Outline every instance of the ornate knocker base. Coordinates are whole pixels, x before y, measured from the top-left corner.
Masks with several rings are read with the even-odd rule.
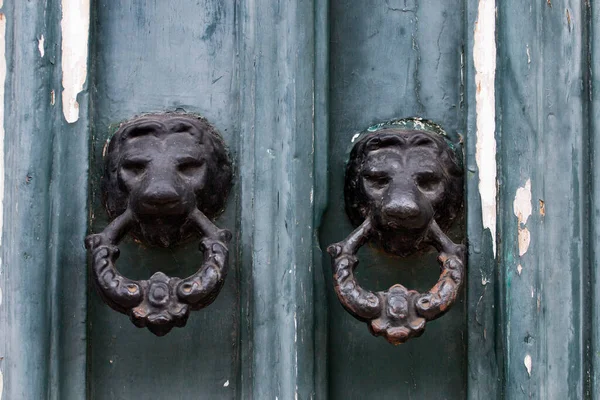
[[[391,344],[400,344],[423,333],[427,322],[443,316],[454,303],[463,285],[467,251],[463,245],[453,243],[444,233],[458,214],[462,206],[462,168],[459,160],[441,128],[435,124],[421,119],[403,119],[380,124],[368,129],[354,146],[346,172],[345,198],[347,214],[357,227],[346,239],[327,248],[331,256],[334,279],[334,289],[343,307],[356,318],[367,323],[372,334],[385,337]],[[396,283],[386,291],[372,292],[361,287],[353,273],[359,262],[356,255],[360,247],[371,239],[389,253],[404,256],[433,247],[437,249],[441,273],[439,280],[430,290],[422,294]]]
[[[143,116],[123,124],[111,140],[106,157],[106,167],[103,183],[105,208],[114,219],[101,233],[88,236],[85,243],[92,256],[91,270],[94,283],[103,301],[116,311],[127,314],[136,326],[145,327],[158,336],[166,335],[174,327],[184,327],[191,310],[198,310],[211,304],[220,292],[227,274],[228,243],[231,239],[231,233],[215,226],[207,215],[214,216],[222,209],[229,190],[231,179],[231,165],[220,135],[204,120],[198,117],[178,114],[156,114]],[[197,235],[201,236],[200,249],[203,253],[203,262],[196,273],[184,279],[170,277],[159,271],[146,280],[137,281],[126,278],[118,272],[115,263],[119,256],[118,244],[127,233],[149,245],[169,247]]]

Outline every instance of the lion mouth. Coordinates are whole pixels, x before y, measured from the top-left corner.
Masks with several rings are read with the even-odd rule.
[[[380,220],[380,224],[381,228],[388,230],[402,231],[409,232],[415,232],[420,231],[427,228],[430,222],[427,218],[423,218],[422,214],[421,216],[406,218],[392,218],[384,216]]]
[[[170,215],[183,213],[185,210],[185,208],[180,200],[176,198],[176,200],[163,201],[159,202],[141,202],[139,208],[139,213],[152,215],[157,214],[166,214]]]

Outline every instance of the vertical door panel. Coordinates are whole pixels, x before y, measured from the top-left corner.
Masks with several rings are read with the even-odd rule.
[[[453,138],[464,131],[465,119],[461,73],[463,29],[463,13],[460,6],[432,1],[370,1],[356,2],[330,0],[330,25],[329,182],[330,186],[327,212],[321,230],[321,247],[344,238],[352,229],[344,211],[343,182],[345,167],[355,134],[372,124],[398,117],[419,116],[440,123]],[[323,263],[327,282],[329,310],[329,397],[334,399],[387,398],[460,398],[465,397],[466,351],[466,329],[464,295],[459,299],[453,309],[441,319],[429,323],[423,336],[396,347],[379,338],[372,337],[365,324],[356,320],[341,307],[332,287],[329,256],[325,255]],[[396,282],[420,291],[428,290],[438,279],[439,271],[435,253],[402,259],[365,246],[359,253],[358,277],[363,286],[372,290],[385,290]],[[459,225],[454,235],[455,242],[462,239],[462,229]]]
[[[590,396],[590,342],[592,331],[597,329],[591,318],[592,295],[596,290],[592,288],[590,254],[590,179],[596,168],[590,161],[589,91],[588,36],[589,6],[587,1],[554,0],[527,4],[515,0],[498,3],[498,128],[497,132],[499,165],[498,200],[499,241],[497,247],[503,293],[502,305],[506,370],[504,388],[506,397],[512,399],[527,397],[541,399],[584,399]]]
[[[181,110],[202,115],[217,127],[229,148],[231,159],[236,160],[239,134],[235,42],[235,7],[232,2],[179,0],[124,3],[97,0],[93,5],[92,96],[93,123],[91,172],[92,232],[99,232],[108,222],[100,201],[101,197],[99,179],[103,169],[102,153],[105,143],[121,121],[142,113]],[[156,398],[196,398],[200,393],[203,398],[234,398],[238,380],[239,313],[237,260],[234,241],[230,246],[230,270],[223,289],[211,307],[192,313],[185,328],[176,328],[164,337],[156,337],[145,329],[138,329],[123,315],[115,312],[105,305],[92,289],[89,296],[89,395],[95,399],[130,399],[140,396]],[[121,272],[131,278],[146,279],[159,270],[171,276],[187,277],[196,271],[202,262],[197,240],[176,249],[148,248],[127,238],[121,245],[122,254],[117,263]],[[217,219],[217,225],[236,232],[236,188],[231,193],[225,212]]]

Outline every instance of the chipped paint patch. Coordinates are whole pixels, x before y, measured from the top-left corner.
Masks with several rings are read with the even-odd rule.
[[[38,40],[38,50],[40,54],[40,57],[43,58],[45,54],[45,39],[43,33]]]
[[[528,354],[527,354],[524,359],[524,364],[526,369],[529,376],[530,377],[531,377],[532,363],[532,359],[530,355]]]
[[[521,264],[520,263],[517,267],[517,272],[519,276],[521,275],[523,268]]]
[[[528,229],[526,228],[519,228],[518,233],[518,238],[519,256],[523,256],[527,251],[531,241],[531,235]]]
[[[45,46],[44,48],[45,40],[43,33],[40,38],[38,40],[38,49],[41,57],[43,58],[45,54]]]
[[[2,397],[3,391],[3,375],[1,369],[0,371],[0,400],[1,400],[3,396]]]
[[[228,387],[230,383],[229,384],[229,380],[225,380],[227,381],[223,384],[223,387]]]
[[[53,90],[51,90],[50,97],[50,103],[51,105],[55,105],[55,91]]]
[[[62,42],[62,84],[63,88],[62,97],[63,113],[65,118],[68,123],[75,123],[79,118],[79,105],[77,101],[77,96],[83,89],[87,74],[88,44],[90,17],[90,0],[62,0],[62,18],[61,22]]]
[[[531,181],[529,178],[524,186],[517,189],[513,205],[513,211],[518,220],[518,238],[519,256],[523,256],[527,251],[531,240],[531,236],[526,224],[528,219],[532,213],[531,188]]]
[[[354,143],[356,139],[360,136],[360,133],[356,133],[355,136],[354,134],[351,140],[351,143]]]
[[[539,202],[539,212],[542,217],[544,217],[546,214],[545,203],[544,201],[540,199]]]
[[[495,33],[496,21],[495,0],[479,0],[478,15],[474,33],[473,58],[474,58],[476,89],[476,161],[479,172],[479,183],[478,187],[481,199],[482,213],[482,221],[484,229],[489,229],[492,237],[492,244],[494,256],[496,255],[496,199],[497,195],[496,178],[497,171],[496,158],[495,120],[495,83],[496,61],[496,44]]]

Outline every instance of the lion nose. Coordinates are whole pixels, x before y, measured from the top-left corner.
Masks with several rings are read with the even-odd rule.
[[[173,187],[169,185],[154,185],[149,187],[144,194],[145,202],[149,204],[156,205],[163,205],[173,203],[179,200],[179,195]]]
[[[383,207],[384,213],[389,216],[401,219],[410,219],[418,217],[420,214],[420,210],[418,205],[415,200],[412,196],[402,195],[394,198]]]

